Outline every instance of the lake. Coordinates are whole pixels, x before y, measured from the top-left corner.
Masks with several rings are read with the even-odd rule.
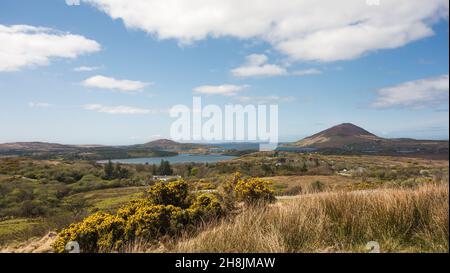
[[[164,157],[138,158],[118,159],[110,160],[114,163],[131,164],[160,164],[161,160],[169,161],[171,164],[182,163],[187,163],[191,162],[198,163],[212,163],[232,159],[237,157],[233,156],[230,156],[214,154],[201,155],[191,154],[180,154],[176,156]],[[108,163],[107,159],[102,161],[99,161],[99,163]]]

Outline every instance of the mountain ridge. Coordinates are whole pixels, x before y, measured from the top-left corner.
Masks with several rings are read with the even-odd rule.
[[[442,155],[448,158],[449,144],[449,140],[419,140],[407,138],[398,138],[390,139],[380,137],[358,126],[351,123],[343,123],[324,130],[295,142],[287,143],[280,143],[280,148],[312,148],[320,152],[333,153],[350,153],[398,155],[430,154],[435,155]],[[70,145],[42,142],[17,142],[0,144],[0,156],[60,156],[78,159],[90,159],[121,158],[172,155],[178,153],[208,153],[212,147],[221,147],[221,145],[188,143],[181,143],[168,139],[158,139],[141,144],[116,146],[100,145]]]

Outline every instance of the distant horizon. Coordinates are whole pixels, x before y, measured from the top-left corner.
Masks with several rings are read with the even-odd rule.
[[[169,140],[173,141],[170,137],[165,137],[161,136],[160,138],[146,140],[139,142],[120,143],[112,144],[108,144],[92,142],[82,143],[71,143],[48,141],[43,140],[21,141],[16,141],[0,142],[0,144],[19,143],[44,143],[57,144],[79,146],[85,145],[90,146],[88,145],[96,146],[94,145],[103,146],[121,146],[138,145],[160,140]],[[175,141],[176,142],[184,144],[204,144],[202,145],[211,144],[217,145],[222,144],[259,144],[263,142],[241,141],[186,141]],[[379,134],[373,133],[376,135],[383,138],[388,139],[410,139],[419,140],[442,141],[449,141],[449,138],[433,138],[423,139],[408,137],[384,137],[377,135]],[[299,136],[298,138],[292,137],[293,140],[283,140],[283,136],[279,142],[279,144],[296,142],[317,133],[321,132],[323,130],[316,132],[303,136]],[[325,130],[332,127],[330,127],[323,129]],[[364,129],[366,128],[360,127]]]

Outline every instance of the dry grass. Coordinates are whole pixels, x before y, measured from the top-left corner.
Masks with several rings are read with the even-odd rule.
[[[57,232],[50,232],[42,238],[38,237],[34,237],[26,241],[18,243],[12,243],[5,247],[0,249],[0,253],[50,253],[54,250],[51,246],[57,237]]]
[[[291,200],[284,200],[268,207],[259,207],[247,209],[235,216],[213,223],[205,223],[197,234],[187,233],[180,239],[174,238],[164,238],[158,243],[139,240],[126,246],[121,252],[133,253],[148,252],[229,252],[233,253],[276,252],[366,252],[365,245],[370,241],[380,242],[381,252],[449,252],[449,184],[442,184],[427,184],[414,189],[382,189],[373,191],[327,192],[303,195]],[[50,242],[54,239],[45,237],[43,239],[29,242],[13,248],[1,249],[0,252],[48,252],[43,241]]]
[[[425,185],[415,189],[385,189],[374,191],[323,193],[304,196],[282,204],[278,204],[265,208],[256,208],[248,209],[234,218],[223,220],[217,224],[212,224],[196,236],[187,237],[167,247],[162,251],[175,252],[350,252],[363,252],[368,241],[378,241],[382,252],[449,252],[449,194],[448,183],[439,185]]]
[[[331,175],[327,176],[323,175],[304,175],[300,176],[281,176],[265,177],[261,179],[271,181],[275,187],[283,186],[287,190],[297,186],[301,187],[303,193],[309,193],[316,192],[311,188],[311,184],[319,180],[323,184],[327,191],[337,190],[344,189],[346,186],[356,184],[354,183],[362,180],[359,178],[355,178],[347,177],[336,175]]]

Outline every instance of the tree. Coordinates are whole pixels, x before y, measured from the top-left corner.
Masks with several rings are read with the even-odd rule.
[[[159,172],[160,175],[172,175],[173,173],[173,171],[170,165],[170,162],[168,161],[161,160],[161,161],[158,172]]]
[[[273,174],[273,172],[271,168],[268,164],[264,164],[264,162],[261,167],[264,176],[268,176]]]
[[[199,170],[198,168],[194,167],[190,170],[190,172],[189,176],[196,176],[198,174]]]
[[[320,166],[320,162],[318,158],[314,158],[315,166],[318,167]]]
[[[104,178],[108,180],[110,180],[114,178],[114,166],[110,159],[107,164],[104,165]]]
[[[86,200],[82,198],[73,198],[67,200],[63,203],[63,207],[67,209],[69,211],[76,217],[77,217],[85,213],[87,208],[89,207],[89,206]]]
[[[303,165],[301,169],[301,172],[304,173],[308,171],[308,166],[307,168],[306,162],[303,162]]]
[[[126,168],[120,167],[122,166],[118,163],[117,162],[115,167],[114,174],[114,178],[120,179],[124,179],[128,178],[130,174],[128,169]]]
[[[152,164],[151,170],[152,174],[153,175],[157,175],[158,173],[158,168],[156,164]]]

